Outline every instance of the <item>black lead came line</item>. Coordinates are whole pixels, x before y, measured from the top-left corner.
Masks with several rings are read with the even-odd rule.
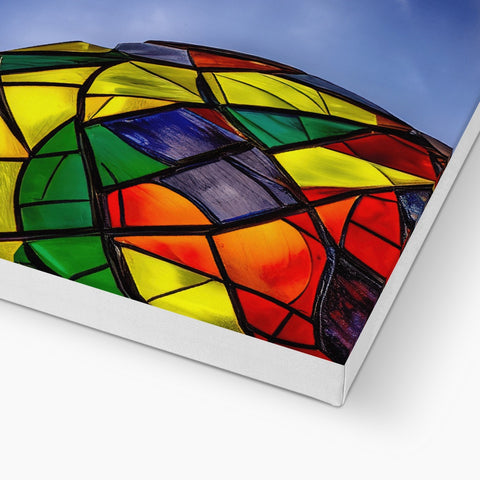
[[[152,297],[146,300],[147,303],[150,303],[161,298],[179,293],[188,290],[205,285],[214,281],[213,279],[209,279],[200,283],[180,288],[161,294]]]

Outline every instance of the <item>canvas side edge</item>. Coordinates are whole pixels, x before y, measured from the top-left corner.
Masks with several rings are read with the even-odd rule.
[[[324,401],[335,406],[343,404],[344,366],[197,320],[65,279],[8,261],[0,259],[0,298],[114,335],[227,370]]]
[[[358,372],[362,365],[399,291],[426,239],[454,183],[464,164],[477,145],[477,141],[480,135],[480,103],[475,110],[461,138],[420,219],[405,248],[369,318],[345,364],[345,381],[343,395],[344,402]]]

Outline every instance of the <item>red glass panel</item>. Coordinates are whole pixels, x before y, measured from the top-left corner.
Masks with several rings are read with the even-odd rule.
[[[365,160],[425,178],[431,180],[436,180],[437,176],[432,164],[427,150],[406,140],[404,140],[392,135],[374,133],[372,134],[355,138],[344,142],[355,152],[357,156]],[[342,144],[337,143],[324,146],[332,150],[340,151],[345,148]]]
[[[309,252],[311,257],[312,267],[310,278],[308,283],[303,291],[297,299],[291,302],[291,306],[297,310],[307,315],[311,315],[313,310],[314,304],[317,297],[317,292],[320,280],[323,273],[327,258],[325,249],[321,243],[306,235],[302,234],[303,237],[308,246]]]
[[[364,263],[385,278],[389,277],[400,255],[400,249],[393,246],[354,224],[350,224],[346,235],[345,248]]]
[[[193,112],[211,122],[225,129],[243,137],[243,135],[237,130],[227,121],[223,115],[215,110],[206,108],[190,108],[189,110]]]
[[[293,215],[285,218],[290,222],[296,225],[316,238],[318,238],[318,234],[310,216],[308,213],[303,213],[301,214]]]
[[[259,296],[237,288],[237,292],[247,323],[260,330],[268,335],[272,335],[273,333],[288,314],[290,312],[282,307]]]
[[[279,67],[255,61],[242,59],[221,55],[198,51],[190,50],[190,55],[198,68],[208,68],[212,69],[219,68],[226,68],[246,70],[267,71],[282,71]]]
[[[121,227],[121,218],[119,204],[119,192],[117,191],[110,194],[107,199],[108,206],[110,218],[110,223],[112,228],[117,228]]]
[[[300,317],[293,315],[288,321],[277,337],[279,339],[301,344],[314,346],[315,342],[313,325],[307,321]]]
[[[321,200],[338,195],[345,194],[343,193],[348,193],[353,190],[349,188],[333,187],[310,187],[302,189],[302,190],[307,199],[312,202],[317,200]]]
[[[380,199],[369,197],[363,197],[357,206],[352,216],[352,220],[384,237],[400,246],[401,242],[400,233],[400,218],[397,204]]]
[[[318,350],[308,349],[304,348],[292,347],[288,347],[294,350],[314,356],[320,358],[327,360],[331,359],[326,355]]]

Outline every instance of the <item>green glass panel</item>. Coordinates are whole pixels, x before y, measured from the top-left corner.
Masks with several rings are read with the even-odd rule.
[[[20,188],[20,203],[23,204],[27,203],[38,202],[42,200],[46,186],[58,166],[62,160],[63,156],[53,156],[55,157],[34,158],[30,161],[23,177]]]
[[[79,154],[74,154],[63,157],[55,157],[33,158],[29,164],[23,178],[20,190],[20,203],[23,204],[42,201],[69,200],[89,200],[88,187],[82,159]]]
[[[64,237],[34,241],[29,243],[32,248],[45,265],[63,277],[68,278],[86,271],[105,265],[107,261],[104,254],[101,240],[99,236],[90,236],[86,237]]]
[[[92,223],[91,207],[89,202],[71,202],[65,203],[46,204],[24,207],[21,210],[24,230],[64,229],[91,227]]]
[[[28,258],[25,250],[25,246],[26,245],[22,244],[15,253],[14,256],[14,262],[20,264],[31,267],[33,266],[29,259]]]
[[[87,134],[93,149],[97,166],[103,186],[111,185],[162,171],[168,166],[143,154],[124,142],[113,133],[100,125],[94,125],[86,129]]]
[[[116,284],[115,280],[109,268],[105,268],[104,270],[94,273],[85,276],[78,279],[77,282],[94,287],[113,293],[124,296],[118,288]]]
[[[0,72],[9,72],[19,70],[48,69],[49,67],[62,66],[66,67],[70,66],[74,67],[83,66],[108,64],[126,60],[125,56],[117,52],[111,52],[104,55],[58,55],[18,54],[2,54],[2,61],[0,65]]]
[[[49,140],[45,144],[40,150],[37,154],[52,154],[57,152],[72,151],[78,150],[75,128],[73,120],[72,122],[70,122],[61,129]]]
[[[58,166],[45,192],[43,200],[47,201],[62,200],[89,200],[87,181],[82,159],[79,154],[72,154],[63,159]]]
[[[280,114],[276,114],[268,112],[261,112],[229,109],[234,116],[259,140],[269,148],[281,145],[306,141],[308,137],[297,115]]]
[[[311,139],[318,139],[333,136],[347,134],[361,128],[360,126],[319,118],[301,116],[301,120]]]
[[[359,126],[335,121],[325,118],[302,116],[291,114],[251,111],[236,109],[229,109],[230,112],[261,142],[269,148],[277,146],[284,145],[311,140],[315,140],[333,136],[347,134],[360,128]]]

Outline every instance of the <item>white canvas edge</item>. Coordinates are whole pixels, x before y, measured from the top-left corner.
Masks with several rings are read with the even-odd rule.
[[[8,301],[19,304],[112,334],[221,368],[315,398],[337,406],[341,405],[343,400],[344,366],[197,320],[46,273],[5,260],[0,259],[0,297]]]
[[[377,335],[398,293],[434,223],[459,173],[467,158],[480,146],[477,142],[480,135],[480,103],[472,116],[464,132],[423,213],[405,247],[393,271],[346,362],[345,367],[345,379],[343,397],[343,403],[351,386]]]

